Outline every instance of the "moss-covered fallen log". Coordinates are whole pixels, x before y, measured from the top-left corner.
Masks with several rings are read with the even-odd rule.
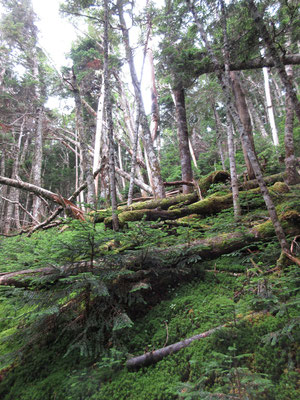
[[[261,240],[270,238],[275,236],[274,228],[270,220],[255,226],[251,230],[246,229],[223,234],[208,238],[192,241],[188,244],[182,244],[171,246],[167,248],[156,248],[148,249],[146,257],[141,250],[120,253],[122,256],[122,269],[120,270],[119,277],[114,276],[112,283],[107,282],[109,287],[122,286],[129,291],[132,289],[132,285],[142,282],[151,288],[150,294],[153,298],[153,291],[159,293],[164,285],[176,283],[181,280],[183,276],[188,275],[194,267],[200,271],[198,264],[200,265],[202,260],[213,260],[225,254],[229,254],[246,246]],[[68,266],[55,267],[48,267],[36,269],[29,269],[0,275],[0,285],[22,286],[28,286],[28,282],[22,283],[22,277],[31,277],[49,275],[55,275],[55,279],[59,280],[73,274],[91,271],[91,266],[89,261],[77,262]],[[281,214],[280,219],[286,234],[295,236],[300,234],[300,213],[294,210],[291,210]],[[92,271],[96,274],[102,269],[108,266],[103,267],[103,260],[94,260]]]
[[[118,211],[122,213],[122,212],[142,210],[151,210],[155,209],[164,210],[168,210],[172,206],[180,205],[180,207],[186,206],[195,202],[199,200],[199,195],[196,192],[188,194],[182,194],[175,196],[163,199],[153,199],[136,203],[129,206],[122,206],[118,207]],[[208,190],[212,184],[219,183],[223,183],[227,181],[230,177],[229,173],[225,171],[216,171],[206,177],[199,180],[198,184],[202,195],[206,195]],[[110,208],[105,210],[98,210],[96,214],[96,222],[103,222],[105,218],[109,217],[111,214]],[[154,220],[151,217],[149,216],[149,220]],[[136,215],[139,221],[138,213]]]
[[[276,174],[264,177],[264,179],[266,183],[268,186],[272,185],[276,182],[283,182],[286,176],[284,172],[282,173]],[[259,187],[258,181],[256,179],[252,179],[254,180],[247,181],[242,184],[241,183],[240,189],[242,190],[246,190],[253,189]]]
[[[140,203],[131,209],[127,207],[118,215],[120,226],[124,226],[127,222],[140,221],[144,218],[146,221],[169,220],[173,220],[193,214],[204,217],[211,215],[217,214],[223,210],[228,209],[232,207],[232,194],[230,193],[224,195],[220,195],[216,193],[202,200],[191,202],[196,196],[196,194],[177,196],[173,199],[166,199]],[[240,192],[239,196],[242,207],[247,210],[260,207],[265,208],[265,204],[258,187],[247,191]],[[283,195],[289,191],[288,186],[282,182],[276,182],[270,189],[270,196],[276,201],[279,195]],[[103,219],[106,226],[111,228],[112,222],[111,216],[104,218],[105,214],[103,212]],[[149,206],[154,208],[143,208]]]

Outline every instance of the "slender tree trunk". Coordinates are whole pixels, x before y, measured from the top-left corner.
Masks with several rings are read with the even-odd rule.
[[[93,168],[93,172],[99,167],[100,163],[100,156],[101,142],[102,136],[103,122],[104,100],[104,84],[102,81],[101,87],[101,91],[100,96],[98,100],[97,114],[96,121],[96,131],[95,138],[94,151]],[[94,180],[95,184],[95,194],[97,198],[98,190],[98,175],[97,175]]]
[[[285,131],[285,135],[284,139],[285,147],[285,156],[286,176],[286,180],[288,184],[295,184],[300,182],[300,176],[296,168],[296,159],[294,149],[294,140],[293,136],[294,120],[294,110],[291,99],[288,93],[286,93],[286,108]],[[286,66],[286,71],[291,80],[293,75],[293,70],[292,66]]]
[[[217,111],[214,103],[212,103],[213,112],[214,112],[215,121],[216,133],[216,137],[219,153],[223,170],[225,171],[226,170],[224,153],[222,143],[222,127],[219,115]]]
[[[227,124],[228,146],[228,151],[230,167],[231,183],[232,192],[233,198],[234,216],[236,221],[240,219],[241,215],[241,209],[239,199],[239,195],[238,182],[236,170],[234,144],[233,129],[231,119],[229,113],[227,113]]]
[[[120,143],[118,143],[118,157],[119,165],[121,170],[124,170],[123,166],[122,153],[122,149]],[[125,184],[125,180],[122,176],[121,179],[122,190],[125,189],[126,183]]]
[[[119,228],[119,224],[117,212],[117,201],[116,186],[114,145],[113,130],[112,102],[111,95],[112,97],[111,89],[109,58],[109,8],[107,0],[104,4],[104,37],[103,41],[104,55],[104,80],[105,106],[107,125],[107,133],[109,149],[109,169],[110,191],[110,197],[111,201],[112,213],[113,229],[118,232]]]
[[[136,168],[137,160],[137,152],[138,144],[139,130],[140,110],[138,105],[137,105],[135,130],[134,135],[133,150],[131,162],[130,181],[129,187],[127,204],[128,206],[132,204],[133,199],[134,181]]]
[[[157,198],[165,198],[165,190],[162,179],[160,171],[160,166],[157,157],[155,153],[150,130],[148,123],[147,118],[144,107],[141,91],[140,84],[138,80],[134,64],[133,56],[129,41],[129,36],[124,16],[123,9],[123,0],[118,0],[117,5],[121,27],[126,53],[127,62],[128,62],[130,70],[132,82],[134,89],[136,100],[139,106],[141,115],[140,123],[142,128],[145,148],[147,153],[149,164],[151,170],[153,190],[154,196]]]
[[[37,112],[37,124],[35,136],[35,142],[34,140],[35,147],[33,163],[32,168],[32,183],[36,186],[41,186],[42,163],[43,153],[43,127],[44,111],[42,107],[40,107]],[[42,205],[40,197],[35,196],[33,200],[33,206],[32,215],[35,220],[39,221],[41,216],[41,207]]]
[[[184,89],[182,87],[171,90],[173,93],[176,112],[177,130],[179,145],[181,168],[182,181],[193,181],[193,175],[191,163],[191,157],[189,147],[189,142],[187,122],[186,116],[185,99],[185,94]],[[186,194],[191,191],[191,187],[183,184],[183,193]]]
[[[252,101],[249,95],[246,99],[248,106],[249,112],[252,116],[253,121],[257,129],[264,138],[268,137],[268,134],[266,130],[263,122]]]
[[[200,20],[197,15],[195,8],[190,2],[189,0],[186,0],[192,13],[199,32],[217,72],[217,76],[221,85],[226,101],[226,106],[240,134],[241,139],[244,146],[247,150],[248,156],[252,165],[256,178],[259,184],[261,193],[264,199],[266,206],[274,227],[276,235],[283,250],[289,252],[289,247],[283,230],[278,218],[274,204],[271,198],[264,180],[260,166],[256,155],[252,147],[251,143],[237,110],[234,101],[231,89],[229,71],[227,67],[224,73],[219,64],[216,56],[211,47],[204,29]],[[227,31],[225,25],[224,33],[226,57],[228,61],[228,50]],[[222,1],[222,7],[224,10],[224,4]]]
[[[278,134],[277,131],[274,114],[272,101],[270,88],[268,68],[264,67],[263,70],[264,82],[265,90],[266,100],[268,115],[269,120],[272,134],[273,142],[274,146],[278,146],[279,144]]]
[[[236,102],[237,111],[238,111],[240,119],[249,138],[253,150],[255,153],[253,135],[251,121],[246,101],[246,98],[244,93],[239,79],[237,73],[232,71],[230,72],[230,76],[233,86],[233,90]],[[242,143],[243,152],[247,170],[247,175],[248,173],[249,180],[255,179],[255,175],[250,161],[246,149]]]
[[[274,42],[263,20],[263,19],[256,6],[254,0],[247,0],[248,5],[250,13],[254,21],[260,32],[262,38],[265,44],[268,51],[269,55],[277,69],[279,75],[285,88],[287,94],[290,98],[293,105],[294,110],[300,122],[300,103],[297,97],[296,90],[291,79],[288,76],[286,72],[284,63],[277,50]]]
[[[71,84],[72,90],[74,97],[75,102],[76,118],[78,137],[80,144],[81,161],[80,165],[81,169],[81,174],[80,185],[85,179],[87,182],[87,203],[95,206],[96,199],[95,198],[95,190],[93,173],[92,166],[92,160],[89,151],[87,135],[85,128],[83,117],[82,102],[80,92],[77,81],[74,71],[73,71]]]

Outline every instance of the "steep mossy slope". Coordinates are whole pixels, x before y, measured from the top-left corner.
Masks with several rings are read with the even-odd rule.
[[[258,399],[282,400],[299,398],[299,303],[297,295],[299,288],[299,267],[290,263],[282,264],[281,269],[275,268],[280,254],[280,248],[268,223],[266,213],[258,193],[254,192],[249,196],[241,196],[244,213],[241,222],[235,223],[230,207],[217,215],[201,217],[190,215],[175,221],[130,222],[127,229],[117,236],[101,224],[69,221],[64,229],[36,233],[29,238],[21,237],[0,240],[3,269],[1,292],[1,347],[2,363],[0,390],[0,398],[6,400],[74,399],[131,400],[215,399]],[[166,346],[225,324],[223,328],[153,365],[130,371],[125,367],[128,359]],[[291,242],[299,227],[299,189],[295,187],[287,193],[273,190],[278,210]],[[4,281],[7,272],[25,270],[26,274]],[[239,237],[238,246],[233,252],[227,241]],[[217,258],[213,251],[218,246],[223,249]],[[297,256],[297,238],[293,244]]]

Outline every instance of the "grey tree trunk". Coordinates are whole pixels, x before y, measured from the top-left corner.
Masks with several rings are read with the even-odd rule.
[[[129,65],[132,83],[133,84],[136,100],[139,106],[141,115],[140,123],[143,131],[144,143],[146,150],[150,168],[151,172],[152,182],[154,197],[159,198],[165,198],[165,190],[162,179],[160,170],[160,166],[157,157],[155,153],[152,139],[150,129],[148,123],[141,92],[140,84],[138,80],[134,64],[132,50],[130,46],[128,30],[127,29],[123,11],[123,0],[117,0],[117,6],[122,33],[126,54],[127,61]]]
[[[112,215],[113,229],[118,232],[119,229],[119,224],[117,212],[117,201],[116,186],[115,165],[115,161],[114,142],[113,133],[114,125],[113,127],[112,104],[112,99],[109,65],[109,8],[107,0],[104,4],[104,36],[103,40],[104,56],[104,92],[105,106],[107,125],[107,133],[109,148],[109,169],[110,191],[110,196],[112,211]]]
[[[269,81],[269,77],[268,68],[264,67],[263,70],[264,81],[265,91],[266,100],[268,115],[268,117],[271,129],[273,141],[274,146],[278,146],[279,144],[278,134],[276,125],[275,121],[273,104],[271,94],[270,86]]]
[[[250,116],[249,113],[246,101],[246,98],[244,93],[239,79],[237,73],[232,71],[230,72],[230,76],[232,83],[234,95],[235,97],[237,110],[239,114],[240,119],[249,138],[253,150],[255,153],[254,145],[253,134]],[[247,175],[248,173],[249,180],[255,179],[255,175],[246,149],[242,143],[243,152],[247,170]]]
[[[233,198],[234,216],[236,221],[240,220],[241,214],[241,208],[239,200],[239,195],[238,182],[236,170],[235,155],[234,144],[233,129],[230,115],[227,112],[227,127],[228,151],[230,167],[231,183],[232,192]]]
[[[83,107],[80,92],[77,81],[74,71],[73,70],[71,81],[71,89],[73,93],[75,102],[76,120],[77,129],[78,135],[78,139],[80,143],[81,163],[81,174],[80,185],[85,179],[87,182],[87,195],[86,202],[94,207],[96,205],[95,192],[94,180],[93,173],[93,165],[92,158],[89,152],[88,141],[87,135],[83,119]]]
[[[177,125],[177,132],[179,145],[182,181],[193,181],[193,175],[191,161],[191,157],[189,147],[189,142],[187,122],[186,116],[185,99],[185,94],[183,88],[177,88],[173,90],[175,104]],[[183,193],[186,194],[191,191],[191,187],[183,184]]]
[[[35,146],[34,156],[32,168],[32,183],[36,186],[41,186],[42,169],[43,149],[43,127],[44,111],[41,106],[37,111],[37,123],[34,142]],[[40,197],[35,196],[33,200],[32,215],[35,220],[39,221],[41,217],[41,205],[42,205]]]
[[[137,152],[138,144],[139,130],[140,110],[138,105],[137,104],[136,116],[136,120],[134,136],[133,149],[131,162],[130,181],[129,187],[127,204],[128,206],[132,204],[133,199],[134,181],[137,162]]]
[[[285,145],[285,158],[286,176],[286,180],[288,184],[295,184],[300,182],[300,176],[296,168],[296,160],[294,148],[294,139],[293,135],[294,121],[294,110],[292,102],[290,97],[288,93],[286,93],[286,108],[285,131],[284,141]],[[292,66],[286,66],[286,71],[288,76],[292,79],[293,75],[293,70]]]

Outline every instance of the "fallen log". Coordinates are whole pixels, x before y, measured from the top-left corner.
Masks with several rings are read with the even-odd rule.
[[[268,186],[272,185],[277,182],[283,182],[285,178],[286,173],[281,173],[273,175],[264,177],[265,184],[266,183]],[[259,185],[257,179],[252,179],[254,180],[247,181],[240,185],[240,190],[246,190],[253,189],[259,187]]]
[[[153,248],[148,250],[147,255],[147,259],[143,259],[141,265],[141,256],[138,251],[127,254],[126,250],[122,252],[124,258],[122,266],[130,272],[126,274],[121,273],[119,278],[114,278],[114,285],[123,285],[127,286],[126,282],[134,283],[143,281],[152,287],[152,298],[155,291],[159,292],[161,290],[162,282],[175,281],[181,274],[185,274],[191,269],[192,265],[188,264],[185,270],[181,268],[175,273],[176,267],[185,259],[187,260],[195,255],[199,256],[199,260],[212,260],[224,255],[240,249],[255,242],[275,236],[275,232],[271,221],[269,220],[255,226],[251,229],[244,232],[240,231],[223,234],[214,237],[193,241],[188,244],[181,244],[164,248]],[[0,276],[0,285],[5,285],[20,286],[20,277],[41,274],[45,275],[52,274],[59,275],[58,279],[63,278],[69,274],[80,271],[81,272],[90,271],[90,261],[83,261],[65,266],[40,268],[35,270],[31,269],[2,274]],[[280,219],[286,234],[295,236],[300,234],[300,214],[295,211],[288,211],[281,215]],[[95,260],[93,270],[96,274],[102,263]]]
[[[188,347],[192,342],[202,339],[211,335],[217,331],[227,326],[227,324],[224,324],[217,327],[196,335],[189,338],[173,344],[154,351],[148,352],[142,355],[127,360],[126,365],[129,370],[133,370],[154,364],[158,362],[168,355],[173,354],[179,351],[184,348]]]
[[[52,192],[48,190],[26,182],[5,177],[0,176],[0,184],[6,185],[27,191],[35,194],[35,195],[43,197],[54,202],[58,204],[68,211],[73,217],[77,219],[84,220],[83,211],[69,200],[64,198],[60,195]]]

